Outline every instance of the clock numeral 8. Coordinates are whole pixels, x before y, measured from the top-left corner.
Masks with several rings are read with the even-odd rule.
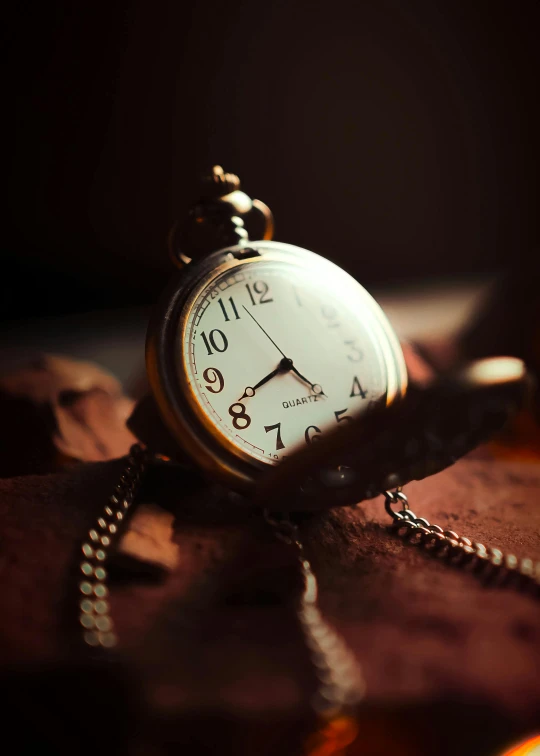
[[[244,430],[250,426],[251,422],[251,418],[247,415],[246,410],[244,405],[238,402],[232,404],[228,409],[229,414],[233,419],[232,423],[235,429]]]

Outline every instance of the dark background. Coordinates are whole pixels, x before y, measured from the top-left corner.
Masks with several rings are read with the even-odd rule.
[[[153,302],[169,271],[164,242],[169,227],[194,199],[197,174],[216,161],[241,176],[245,190],[269,203],[276,215],[278,239],[302,245],[335,259],[366,284],[488,274],[538,253],[538,54],[539,3],[528,0],[513,3],[442,1],[311,2],[136,2],[18,3],[5,27],[7,56],[6,123],[14,130],[3,143],[8,189],[0,291],[3,320]]]

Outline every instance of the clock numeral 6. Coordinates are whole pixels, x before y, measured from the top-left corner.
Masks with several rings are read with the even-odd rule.
[[[317,426],[309,425],[305,432],[305,440],[308,445],[316,441],[320,440],[319,435],[317,434],[321,434],[321,430]],[[310,431],[313,431],[313,433],[310,437]]]
[[[203,372],[203,376],[204,380],[210,384],[218,383],[218,387],[216,389],[210,385],[206,385],[206,389],[215,394],[219,393],[223,390],[224,386],[224,379],[222,374],[219,370],[215,368],[209,367]]]
[[[228,347],[228,341],[224,333],[218,329],[213,329],[207,337],[205,332],[202,332],[201,335],[207,350],[209,357],[213,354],[212,348],[219,352],[225,352]]]
[[[235,429],[244,430],[250,426],[251,422],[251,418],[247,415],[245,406],[238,402],[232,404],[229,408],[228,412],[233,419],[232,423]]]

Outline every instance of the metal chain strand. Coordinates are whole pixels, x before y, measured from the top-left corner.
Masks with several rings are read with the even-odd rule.
[[[384,492],[386,512],[393,518],[389,529],[412,545],[416,545],[451,564],[478,574],[481,578],[501,586],[506,586],[540,597],[540,561],[535,562],[530,558],[519,559],[513,554],[504,554],[500,549],[487,547],[483,544],[459,535],[454,530],[445,530],[437,525],[431,524],[424,518],[418,517],[409,509],[407,497],[401,490]],[[391,506],[400,504],[404,507],[396,512]]]
[[[353,653],[342,638],[323,618],[317,604],[318,585],[309,561],[305,556],[303,544],[299,537],[298,527],[288,516],[277,518],[265,510],[264,515],[266,521],[273,529],[275,537],[295,549],[303,580],[303,589],[299,602],[297,614],[318,679],[318,688],[312,700],[312,705],[315,711],[326,719],[331,718],[354,707],[364,697],[365,685],[361,669]]]
[[[82,546],[83,559],[79,565],[84,579],[78,585],[80,595],[79,606],[79,620],[83,630],[83,637],[86,644],[93,647],[111,648],[116,645],[117,639],[109,609],[106,564],[108,552],[136,495],[149,458],[149,454],[137,443],[131,447],[126,466],[102,514],[97,520],[95,526],[90,529],[86,539]]]

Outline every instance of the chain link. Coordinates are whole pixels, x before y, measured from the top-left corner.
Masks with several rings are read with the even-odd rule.
[[[303,582],[303,589],[298,603],[297,614],[318,680],[318,688],[312,700],[313,709],[326,720],[350,711],[364,696],[365,684],[361,668],[353,653],[342,638],[323,617],[318,606],[318,584],[300,538],[298,526],[288,515],[272,515],[264,509],[264,518],[273,530],[274,536],[295,550]],[[89,531],[82,548],[83,558],[79,566],[83,578],[79,583],[79,619],[85,643],[92,647],[111,649],[118,643],[109,608],[106,563],[110,549],[138,492],[143,474],[152,456],[137,443],[132,447],[122,474],[100,517]],[[527,558],[520,560],[515,556],[470,540],[416,516],[409,508],[407,496],[400,489],[384,492],[386,510],[392,519],[391,530],[405,541],[419,546],[452,564],[477,572],[482,576],[540,596],[540,563]]]
[[[364,697],[365,685],[360,666],[353,653],[342,638],[322,617],[318,604],[318,585],[310,563],[305,554],[304,546],[299,536],[298,526],[290,519],[289,515],[274,516],[264,509],[265,520],[272,527],[275,537],[295,549],[303,580],[303,590],[299,600],[297,614],[318,680],[318,688],[312,700],[313,709],[325,719],[331,719],[351,709]]]
[[[107,571],[105,567],[109,550],[117,537],[123,521],[135,498],[149,458],[148,454],[139,444],[132,446],[124,470],[108,501],[96,523],[89,531],[86,539],[82,546],[83,558],[79,566],[83,578],[78,587],[80,595],[79,604],[79,621],[83,631],[83,638],[86,644],[92,647],[111,648],[118,644],[108,601]]]
[[[487,547],[483,544],[459,535],[454,530],[445,530],[437,525],[431,524],[425,518],[417,517],[409,508],[407,496],[400,490],[384,492],[385,500],[385,509],[392,518],[390,529],[401,538],[411,544],[420,546],[437,557],[445,560],[453,565],[475,572],[486,581],[491,581],[501,586],[506,585],[540,598],[540,561],[535,562],[530,558],[519,559],[513,554],[504,554],[499,548]],[[401,504],[403,508],[397,512],[391,507]]]

